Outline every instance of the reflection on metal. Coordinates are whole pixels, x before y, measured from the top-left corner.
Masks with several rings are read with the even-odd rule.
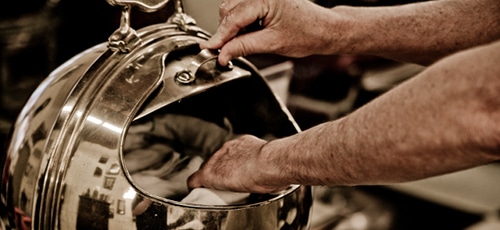
[[[175,79],[176,81],[182,84],[189,84],[195,81],[195,76],[190,73],[192,72],[186,71],[181,71],[176,74]]]
[[[2,177],[1,199],[9,214],[3,224],[7,225],[4,229],[172,229],[183,228],[190,223],[194,229],[308,229],[312,197],[311,188],[307,186],[294,186],[280,194],[265,200],[241,205],[218,206],[202,205],[190,205],[157,196],[135,185],[123,163],[123,145],[128,130],[132,122],[142,119],[155,112],[179,111],[204,118],[217,120],[227,117],[237,133],[249,133],[261,137],[268,135],[283,137],[300,131],[287,109],[274,95],[263,78],[249,62],[242,58],[233,60],[232,69],[218,66],[212,53],[207,56],[207,50],[200,50],[196,44],[209,38],[209,34],[195,25],[188,22],[182,30],[170,22],[148,26],[136,32],[142,42],[128,48],[127,53],[120,49],[110,49],[107,43],[99,44],[70,59],[50,74],[39,86],[26,104],[15,124]],[[190,84],[178,84],[175,79],[178,73],[188,70],[196,77]],[[114,1],[118,6],[127,3],[122,1]]]
[[[186,69],[180,71],[176,74],[175,79],[178,82],[182,84],[189,84],[195,81],[196,80],[196,76],[198,76],[198,70],[202,70],[203,72],[205,66],[203,65],[210,61],[216,63],[217,59],[217,55],[212,52],[213,51],[207,50],[203,50],[197,54],[193,59]],[[209,68],[214,66],[213,65],[209,67]]]

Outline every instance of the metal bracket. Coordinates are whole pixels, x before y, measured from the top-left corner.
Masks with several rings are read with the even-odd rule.
[[[188,26],[191,25],[196,25],[196,23],[195,19],[186,14],[183,7],[182,0],[174,0],[175,2],[175,13],[169,18],[167,22],[170,23],[178,25],[179,29],[183,31],[188,31]]]
[[[135,30],[130,27],[130,6],[123,6],[120,24],[120,28],[115,31],[108,39],[108,47],[114,51],[118,51],[123,53],[127,53],[131,51],[134,46],[140,45],[141,41],[137,34]]]
[[[106,0],[109,4],[122,7],[122,11],[120,24],[120,28],[115,31],[108,39],[108,47],[114,51],[118,51],[124,53],[128,53],[136,46],[141,44],[141,40],[138,36],[136,31],[130,27],[130,21],[131,7],[135,6],[146,12],[153,12],[163,7],[170,0]],[[168,19],[167,23],[174,24],[182,31],[189,31],[189,26],[196,25],[195,19],[186,14],[183,7],[182,0],[175,0],[175,13]]]

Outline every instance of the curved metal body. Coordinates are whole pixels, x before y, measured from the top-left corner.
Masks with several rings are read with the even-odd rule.
[[[191,205],[157,196],[138,186],[131,178],[123,162],[123,145],[129,127],[136,120],[146,118],[151,113],[159,111],[182,113],[209,119],[228,118],[238,132],[263,136],[271,134],[276,137],[287,136],[300,131],[296,123],[253,66],[244,59],[235,60],[232,67],[218,67],[213,54],[206,50],[199,50],[197,45],[200,41],[209,38],[209,34],[194,25],[183,25],[183,29],[173,22],[149,26],[136,32],[141,41],[126,52],[108,48],[106,43],[97,45],[76,56],[51,73],[33,94],[21,113],[14,127],[2,179],[2,201],[8,211],[6,228],[19,229],[176,229],[184,223],[196,220],[206,229],[306,229],[309,225],[309,218],[312,199],[311,188],[307,186],[293,186],[279,195],[271,196],[266,200],[248,204],[223,206]],[[139,215],[134,211],[142,207],[147,211]],[[96,169],[103,170],[102,174],[96,176]]]

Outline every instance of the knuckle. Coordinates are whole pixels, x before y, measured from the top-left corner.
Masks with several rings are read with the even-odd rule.
[[[252,141],[256,139],[256,137],[252,135],[248,134],[244,134],[246,135],[242,135],[240,138],[241,141],[243,142]]]
[[[221,15],[225,15],[230,12],[231,9],[229,1],[222,1],[219,6],[219,14]]]

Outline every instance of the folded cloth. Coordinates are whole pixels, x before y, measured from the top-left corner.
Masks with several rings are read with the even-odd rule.
[[[136,183],[145,190],[150,193],[158,196],[170,199],[179,200],[189,194],[189,190],[186,182],[187,178],[199,168],[203,161],[202,157],[193,157],[189,159],[189,163],[183,168],[176,172],[171,174],[168,178],[164,179],[152,174],[147,171],[143,171],[132,174],[131,176],[134,182]]]
[[[251,193],[243,193],[217,190],[205,188],[194,188],[181,202],[185,203],[203,205],[232,205],[245,204],[250,194]]]

